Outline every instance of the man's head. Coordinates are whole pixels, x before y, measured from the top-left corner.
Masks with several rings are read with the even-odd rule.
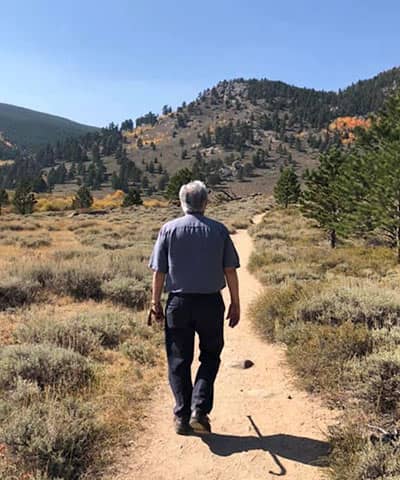
[[[179,193],[179,196],[182,208],[185,213],[199,213],[203,214],[207,205],[208,195],[207,189],[204,183],[200,181],[196,180],[182,186]]]

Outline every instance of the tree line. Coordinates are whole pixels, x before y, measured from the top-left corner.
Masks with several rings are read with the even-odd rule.
[[[389,245],[397,250],[397,256],[400,264],[400,90],[389,97],[379,113],[371,117],[371,127],[357,130],[355,142],[346,149],[333,148],[321,155],[318,167],[305,173],[303,191],[300,192],[298,177],[293,170],[283,170],[274,191],[277,202],[285,206],[300,201],[301,207],[306,216],[317,221],[321,228],[328,231],[331,247],[336,247],[338,238],[352,236],[364,238],[370,235],[378,235],[384,238]]]

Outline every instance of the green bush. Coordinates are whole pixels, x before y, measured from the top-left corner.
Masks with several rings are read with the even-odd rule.
[[[267,339],[271,341],[275,341],[281,330],[295,321],[295,308],[296,304],[302,297],[306,295],[306,290],[297,283],[291,283],[281,287],[267,288],[256,300],[252,305],[250,309],[250,314],[259,333]]]
[[[332,448],[330,459],[330,464],[329,479],[334,480],[396,480],[400,478],[400,460],[397,449],[390,444],[378,443],[374,445],[368,440],[368,436],[361,430],[359,424],[346,422],[345,426],[339,426],[331,429],[330,441]]]
[[[0,282],[0,310],[19,307],[32,303],[36,298],[40,289],[40,284],[33,281],[27,281],[14,277],[7,278],[3,278]]]
[[[120,312],[113,313],[107,313],[99,315],[83,315],[79,317],[79,321],[87,326],[96,337],[98,337],[101,345],[106,348],[113,348],[117,347],[127,339],[132,332],[132,327],[128,318]]]
[[[23,407],[16,408],[0,427],[0,442],[8,446],[12,452],[23,466],[41,472],[35,477],[39,479],[48,477],[54,479],[58,477],[64,480],[77,480],[87,467],[92,459],[94,445],[99,436],[100,430],[94,419],[94,415],[91,409],[77,401],[69,400],[57,401],[50,399]]]
[[[78,300],[90,299],[99,300],[102,298],[103,294],[101,287],[102,281],[102,276],[97,271],[97,269],[86,266],[67,266],[58,272],[56,278],[56,282],[54,286],[58,291],[71,296]]]
[[[102,286],[103,294],[116,304],[121,304],[131,308],[141,309],[145,307],[149,297],[149,286],[145,283],[132,278],[118,277],[106,282]]]
[[[354,364],[350,374],[358,389],[358,393],[363,400],[374,407],[376,411],[382,414],[394,414],[399,418],[400,410],[400,349],[393,351],[383,351],[369,355],[365,360]]]
[[[350,321],[339,326],[300,324],[292,324],[282,331],[280,338],[288,344],[288,359],[299,374],[308,390],[313,391],[318,390],[336,391],[343,388],[342,381],[346,372],[348,362],[356,357],[362,357],[372,351],[372,341],[370,332],[364,325],[354,325]]]
[[[90,355],[98,349],[100,345],[100,333],[94,333],[81,317],[65,320],[53,320],[48,318],[44,318],[34,321],[29,322],[18,327],[14,333],[16,340],[20,343],[31,343],[35,344],[42,343],[49,343],[67,349],[71,349],[85,356]]]
[[[42,237],[25,237],[21,239],[19,243],[21,247],[27,248],[31,248],[33,249],[43,247],[50,246],[52,242],[50,238]]]
[[[36,345],[24,344],[3,347],[0,352],[0,388],[5,389],[9,389],[15,387],[19,378],[25,380],[37,383],[41,389],[48,385],[53,386],[60,386],[66,389],[75,389],[87,386],[94,377],[93,369],[86,358],[74,351],[49,345]]]
[[[121,351],[129,358],[143,365],[154,366],[156,363],[157,354],[153,346],[149,345],[138,339],[128,340],[121,345]]]
[[[351,321],[355,323],[362,323],[370,327],[381,328],[384,326],[388,326],[400,324],[400,296],[397,292],[374,285],[367,285],[365,286],[342,286],[325,289],[320,293],[316,292],[312,297],[303,302],[300,302],[297,308],[297,316],[300,321],[324,324],[339,325],[347,321]]]
[[[376,353],[382,351],[396,350],[400,345],[400,327],[393,327],[389,329],[387,328],[376,329],[372,329],[371,334],[372,332],[373,350]]]

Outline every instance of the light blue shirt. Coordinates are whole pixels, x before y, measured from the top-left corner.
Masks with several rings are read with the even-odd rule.
[[[166,274],[166,291],[177,293],[195,293],[204,294],[218,292],[226,286],[224,272],[224,268],[239,268],[240,264],[238,254],[234,246],[227,229],[223,224],[199,214],[186,214],[185,216],[178,218],[167,223],[161,228],[150,259],[149,265],[152,269]]]

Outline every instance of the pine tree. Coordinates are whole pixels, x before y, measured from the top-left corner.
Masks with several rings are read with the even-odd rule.
[[[37,202],[34,194],[32,190],[31,184],[28,182],[24,182],[17,187],[14,196],[13,200],[13,204],[17,212],[23,215],[30,214],[33,212],[34,206]]]
[[[303,213],[308,217],[317,221],[321,227],[329,233],[331,247],[336,248],[338,232],[345,234],[343,218],[345,214],[344,207],[345,201],[341,188],[343,180],[342,172],[345,159],[345,155],[339,149],[333,149],[320,156],[320,162],[319,167],[311,171],[307,170],[305,174],[305,188],[303,192],[301,200]]]
[[[382,111],[374,118],[370,129],[357,131],[357,137],[356,146],[348,157],[345,173],[345,180],[342,193],[352,207],[352,212],[345,219],[352,233],[361,233],[375,231],[383,234],[388,240],[392,247],[396,247],[398,263],[400,263],[400,91],[388,99]]]
[[[122,206],[127,207],[135,205],[142,205],[143,203],[141,196],[140,191],[136,189],[129,189],[127,194],[125,195]]]
[[[167,172],[160,177],[160,178],[158,182],[158,190],[163,191],[164,191],[168,184],[169,178]]]
[[[293,167],[288,167],[283,169],[282,170],[280,176],[275,186],[274,191],[274,196],[278,204],[283,205],[286,209],[289,204],[294,204],[298,202],[300,195],[301,191],[299,181],[296,173]]]
[[[0,214],[1,216],[3,206],[8,204],[9,202],[9,197],[7,192],[5,189],[1,188],[0,191]]]
[[[172,201],[178,200],[179,192],[181,186],[189,182],[193,179],[191,170],[185,168],[178,171],[169,181],[166,192],[166,198]]]
[[[93,203],[93,198],[90,191],[86,186],[82,186],[76,193],[73,200],[72,204],[72,208],[75,209],[90,208]]]
[[[40,175],[34,179],[32,183],[32,191],[36,193],[42,193],[47,192],[49,188],[48,185],[45,180],[44,180],[42,175]]]

